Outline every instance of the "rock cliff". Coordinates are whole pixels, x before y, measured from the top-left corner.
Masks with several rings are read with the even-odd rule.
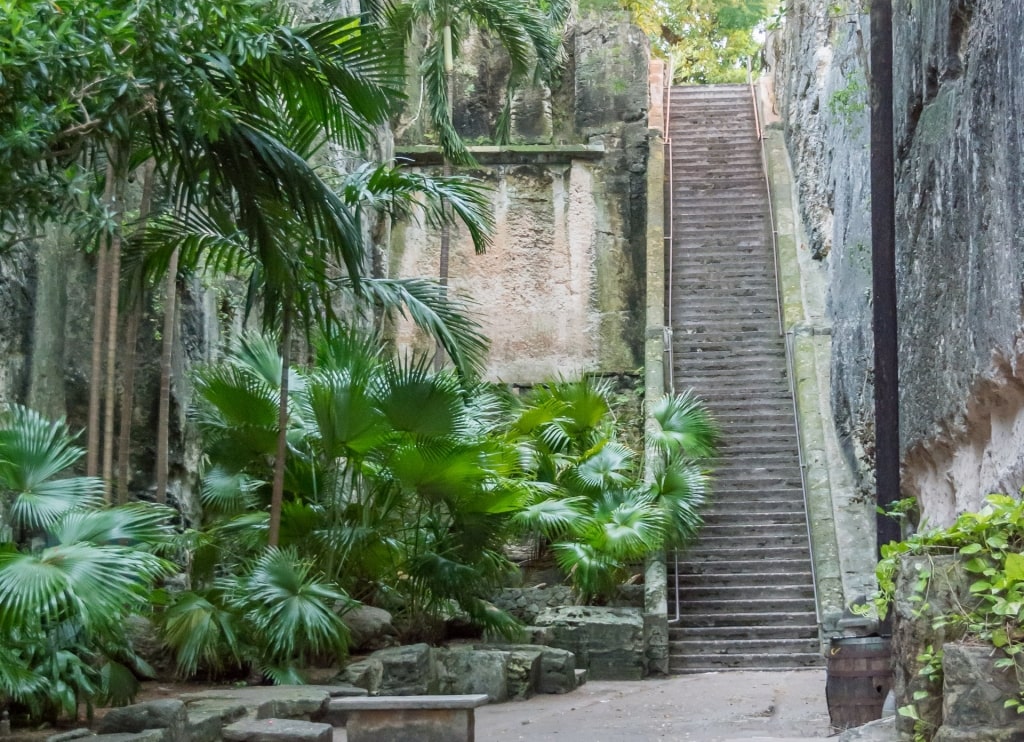
[[[1012,0],[894,0],[894,59],[901,404],[901,447],[904,458],[904,492],[920,497],[925,517],[933,524],[948,522],[959,511],[976,508],[988,491],[1016,492],[1024,481],[1024,379],[1021,311],[1024,252],[1021,248],[1024,129],[1017,116],[1024,92],[1023,6]],[[870,461],[872,444],[869,144],[867,79],[868,20],[865,8],[852,1],[798,0],[789,6],[784,26],[774,35],[768,52],[810,242],[807,247],[828,266],[830,281],[828,300],[833,324],[833,408],[850,460],[861,466]]]

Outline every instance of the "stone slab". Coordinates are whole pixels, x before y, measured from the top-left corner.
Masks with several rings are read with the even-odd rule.
[[[331,742],[333,735],[333,728],[328,724],[289,719],[279,719],[270,718],[264,719],[239,721],[224,728],[222,734],[224,740],[228,742]]]
[[[428,695],[360,697],[331,699],[328,707],[350,710],[375,710],[420,709],[428,710],[445,709],[473,709],[488,703],[489,699],[488,694],[461,694],[457,695]]]

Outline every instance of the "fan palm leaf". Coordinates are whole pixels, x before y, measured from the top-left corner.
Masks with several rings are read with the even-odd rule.
[[[74,439],[63,420],[52,422],[31,409],[18,405],[14,405],[0,417],[0,529],[5,525],[33,529],[42,529],[53,525],[64,515],[73,509],[95,505],[102,501],[102,481],[92,477],[57,477],[82,457],[83,450],[72,443]],[[5,509],[11,524],[2,523]]]
[[[705,405],[691,389],[674,396],[666,396],[657,401],[651,406],[650,413],[656,424],[654,431],[649,434],[653,444],[666,455],[684,454],[693,458],[706,458],[714,455],[719,437],[717,427]]]
[[[327,651],[344,652],[347,642],[347,629],[334,609],[334,604],[351,602],[348,596],[330,584],[317,578],[310,565],[300,560],[294,551],[270,548],[257,560],[251,572],[240,584],[241,592],[234,598],[257,630],[269,658],[290,660],[299,655],[318,654]]]

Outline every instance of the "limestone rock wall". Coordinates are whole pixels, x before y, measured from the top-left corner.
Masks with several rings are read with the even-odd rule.
[[[894,57],[897,176],[897,251],[899,291],[901,406],[901,446],[904,456],[904,490],[921,498],[925,519],[936,525],[950,521],[958,511],[977,508],[988,491],[1016,492],[1024,481],[1024,372],[1022,368],[1021,298],[1024,258],[1021,248],[1024,128],[1019,123],[1020,102],[1024,99],[1024,51],[1018,41],[1024,30],[1024,7],[1012,0],[894,0]],[[786,23],[772,41],[769,56],[809,236],[807,248],[827,264],[830,282],[827,308],[833,320],[833,407],[848,456],[855,465],[871,461],[872,417],[867,77],[868,20],[865,8],[852,1],[798,0],[789,6]]]
[[[622,15],[601,13],[579,19],[567,45],[569,58],[558,86],[525,91],[514,100],[512,147],[499,152],[477,151],[481,167],[471,172],[489,185],[497,225],[493,243],[484,255],[476,255],[464,230],[453,232],[450,263],[451,293],[472,303],[472,311],[492,341],[487,376],[508,382],[531,383],[584,371],[615,373],[635,371],[642,363],[646,237],[647,86],[648,48],[645,36]],[[466,44],[458,67],[455,122],[469,143],[488,141],[498,114],[507,67],[500,63],[501,54],[486,39],[475,37]],[[392,276],[437,276],[440,233],[419,219],[397,226],[392,239],[389,271]],[[396,128],[396,154],[414,156],[411,147],[431,139],[421,120],[408,112]],[[428,342],[403,327],[398,341],[428,350]]]

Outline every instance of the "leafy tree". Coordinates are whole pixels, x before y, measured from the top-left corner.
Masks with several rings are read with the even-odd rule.
[[[754,58],[761,44],[754,33],[768,17],[770,0],[672,0],[653,2],[649,0],[626,0],[626,5],[632,11],[637,22],[647,33],[655,50],[672,60],[675,73],[674,83],[695,83],[699,84],[745,82],[748,61]]]

